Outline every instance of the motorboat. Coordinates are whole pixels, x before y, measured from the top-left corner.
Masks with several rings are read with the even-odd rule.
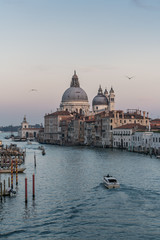
[[[119,188],[120,186],[120,185],[116,178],[109,175],[109,174],[106,176],[104,176],[103,180],[105,187],[109,189],[114,188]]]

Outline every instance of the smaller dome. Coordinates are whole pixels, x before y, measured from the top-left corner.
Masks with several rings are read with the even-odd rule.
[[[107,97],[103,94],[101,86],[100,85],[98,92],[98,94],[93,98],[92,102],[92,106],[99,105],[106,105],[107,106],[108,105],[108,101]]]
[[[106,97],[104,96],[105,95],[101,96],[98,95],[94,97],[92,101],[92,106],[97,105],[108,105],[108,101]]]

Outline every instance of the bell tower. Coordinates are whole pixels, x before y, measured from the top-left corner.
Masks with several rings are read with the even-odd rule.
[[[27,121],[26,120],[26,115],[25,115],[22,123],[21,124],[21,128],[24,129],[29,127],[29,125]]]
[[[114,87],[111,87],[110,91],[109,94],[110,92],[109,97],[109,111],[111,111],[115,110],[115,94],[113,88]]]

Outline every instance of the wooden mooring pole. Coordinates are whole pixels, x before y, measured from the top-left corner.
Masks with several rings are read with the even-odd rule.
[[[34,165],[36,168],[36,154],[34,152]]]
[[[8,177],[8,188],[10,188],[10,177]]]
[[[27,198],[27,178],[25,178],[25,203],[27,204],[28,199]]]
[[[16,157],[16,185],[18,185],[18,162]]]
[[[4,196],[6,196],[6,190],[5,183],[5,179],[4,181]]]
[[[35,198],[35,176],[34,173],[32,177],[33,185],[33,196],[32,194],[34,200]]]
[[[11,160],[11,189],[13,189],[13,160]]]
[[[3,196],[2,191],[2,182],[0,182],[0,186],[1,198],[1,202],[2,200],[2,194]]]

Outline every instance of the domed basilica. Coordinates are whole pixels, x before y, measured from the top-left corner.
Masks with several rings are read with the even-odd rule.
[[[70,87],[64,92],[60,106],[60,110],[63,110],[71,112],[76,112],[80,114],[87,115],[91,114],[90,113],[89,108],[90,106],[88,101],[88,97],[86,93],[80,86],[78,78],[78,77],[75,70],[71,82]],[[97,113],[104,110],[108,110],[110,111],[114,110],[115,96],[113,88],[111,87],[110,93],[109,95],[107,89],[105,89],[104,94],[100,85],[98,92],[98,94],[93,98],[92,105],[92,112]]]

